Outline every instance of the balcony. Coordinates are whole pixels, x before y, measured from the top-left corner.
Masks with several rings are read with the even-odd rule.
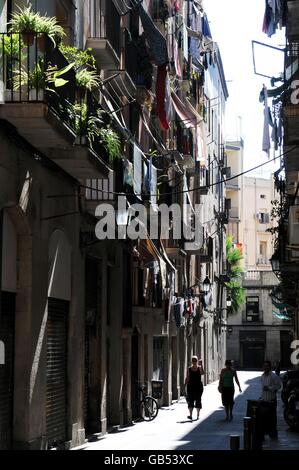
[[[235,222],[240,220],[239,209],[238,207],[231,207],[229,210],[229,221],[231,222]]]
[[[270,260],[264,257],[259,257],[257,260],[257,265],[260,266],[270,266],[271,264]]]
[[[289,38],[292,37],[299,37],[299,3],[297,0],[293,0],[291,1],[287,1],[287,35]]]
[[[58,49],[53,47],[52,43],[48,37],[43,36],[44,42],[42,46],[40,33],[34,35],[32,44],[24,45],[19,34],[2,34],[0,36],[0,95],[1,100],[0,111],[0,118],[5,120],[14,126],[20,136],[27,140],[34,147],[56,163],[75,178],[82,182],[89,177],[104,177],[109,171],[107,164],[101,157],[101,153],[97,153],[88,145],[81,145],[82,141],[78,139],[72,114],[76,100],[76,77],[73,69],[67,69],[69,65],[66,59]],[[62,86],[55,86],[53,75],[49,74],[50,70],[62,71],[65,67],[67,71],[60,76],[66,83]],[[7,42],[13,43],[13,47],[6,49]]]
[[[199,194],[203,195],[207,195],[209,191],[210,184],[210,180],[209,178],[210,174],[208,169],[204,166],[198,165],[198,162],[196,162],[193,167],[188,167],[186,168],[186,172],[187,176],[192,176],[196,177],[196,182],[195,184],[196,190]]]
[[[165,0],[152,0],[151,15],[152,19],[156,26],[163,35],[167,34],[166,33],[166,30],[165,23],[169,16],[169,12],[168,7]]]
[[[212,263],[213,261],[213,238],[211,237],[209,237],[206,241],[201,249],[199,254],[200,256],[200,263],[204,264],[205,263]]]
[[[103,203],[109,203],[114,205],[115,201],[114,190],[114,176],[113,172],[110,172],[107,178],[96,179],[92,178],[87,178],[85,182],[85,206],[89,213],[94,214],[97,206]]]
[[[105,78],[109,78],[112,77],[110,83],[113,87],[118,96],[122,97],[126,97],[129,102],[133,100],[136,94],[136,86],[128,72],[125,70],[110,70],[105,73]]]
[[[120,16],[114,4],[111,0],[100,0],[98,15],[95,12],[95,20],[91,27],[91,35],[86,42],[86,47],[92,49],[99,68],[103,70],[110,69],[118,69],[120,62]]]
[[[252,324],[254,325],[263,323],[263,311],[259,310],[260,311],[256,313],[243,311],[242,314],[242,323],[245,324]]]
[[[299,125],[299,105],[288,105],[283,107],[284,125],[284,141],[285,145],[299,145],[299,135],[298,131]],[[286,156],[286,160],[289,158]]]
[[[238,183],[238,178],[235,178],[235,179],[227,181],[225,184],[226,184],[226,187],[227,191],[231,191],[230,190],[234,191],[238,191],[240,190],[239,181]]]

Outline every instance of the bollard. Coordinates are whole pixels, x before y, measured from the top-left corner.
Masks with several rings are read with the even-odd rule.
[[[261,426],[261,424],[258,420],[258,408],[254,405],[252,408],[252,415],[253,413],[252,420],[252,448],[253,450],[257,450],[262,448],[260,440],[260,431],[257,426]]]
[[[238,435],[230,435],[230,450],[239,450],[240,448],[240,436]]]
[[[244,432],[243,436],[244,438],[244,450],[251,450],[252,448],[252,418],[250,417],[245,417],[243,418]]]

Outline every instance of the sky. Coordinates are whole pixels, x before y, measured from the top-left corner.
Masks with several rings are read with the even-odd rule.
[[[242,134],[244,141],[244,170],[250,169],[261,163],[268,161],[268,156],[262,149],[263,115],[264,106],[259,101],[259,96],[264,84],[271,89],[270,79],[259,76],[254,73],[252,46],[252,40],[257,41],[281,48],[285,47],[285,39],[284,30],[278,30],[270,39],[262,30],[265,7],[265,0],[204,0],[204,8],[207,13],[213,38],[218,44],[221,54],[230,97],[227,104],[227,113],[226,126],[227,136],[233,135],[237,125],[237,116],[241,116],[242,128]],[[267,74],[276,76],[283,71],[283,53],[275,51],[271,49],[258,46],[256,57],[257,71]],[[279,167],[278,163],[270,163],[258,170],[248,173],[248,176],[258,176],[267,177]],[[274,150],[270,150],[270,158],[274,158]]]

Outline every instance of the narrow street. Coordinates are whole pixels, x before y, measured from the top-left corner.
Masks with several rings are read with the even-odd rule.
[[[246,414],[247,399],[258,399],[260,390],[259,385],[260,372],[239,372],[238,374],[243,393],[236,392],[235,398],[234,417],[232,422],[226,423],[221,401],[221,397],[217,389],[218,381],[208,385],[204,388],[203,401],[203,407],[199,421],[190,422],[187,418],[187,408],[184,396],[180,399],[179,403],[173,403],[171,407],[160,409],[157,418],[152,422],[140,422],[128,427],[121,428],[116,432],[109,433],[95,442],[89,442],[73,450],[179,450],[183,451],[202,450],[230,450],[230,434],[240,434],[242,450],[243,446],[243,418]],[[264,445],[264,450],[299,450],[299,434],[289,430],[283,418],[281,401],[279,395],[278,414],[278,430],[279,436],[277,441],[271,441],[267,435]]]

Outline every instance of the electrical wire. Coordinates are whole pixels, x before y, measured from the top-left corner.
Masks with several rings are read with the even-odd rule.
[[[225,183],[232,180],[240,177],[255,170],[264,166],[280,158],[298,148],[298,144],[292,148],[273,158],[248,170],[242,172],[229,178],[218,181],[214,183],[209,184],[209,188],[217,185]],[[187,190],[172,192],[151,194],[153,196],[160,197],[158,196],[178,195],[182,194],[189,193],[202,189],[202,186]],[[105,191],[100,189],[96,191],[103,193],[117,196],[123,196],[126,194],[122,192]],[[83,185],[79,186],[84,189],[95,190],[95,188]],[[134,192],[130,195],[133,195],[142,197],[144,195],[141,193],[139,194]]]

